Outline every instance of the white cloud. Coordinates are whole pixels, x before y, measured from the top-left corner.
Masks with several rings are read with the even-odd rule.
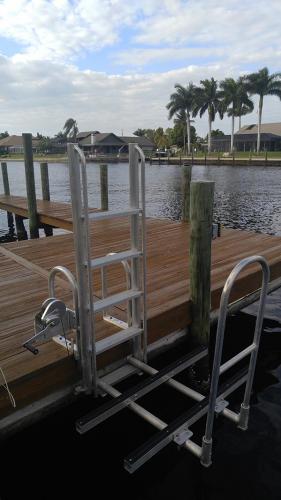
[[[71,114],[78,120],[80,129],[112,130],[120,133],[122,129],[131,132],[137,128],[168,126],[166,105],[173,90],[175,82],[186,84],[189,80],[199,84],[200,79],[213,76],[219,80],[227,76],[235,77],[254,67],[269,65],[271,70],[280,70],[280,24],[281,4],[280,0],[260,2],[253,0],[151,0],[44,0],[0,0],[0,34],[22,46],[20,52],[9,58],[0,56],[0,104],[2,129],[8,129],[10,133],[20,133],[28,128],[31,132],[41,131],[46,134],[56,133]],[[113,47],[112,67],[117,63],[127,66],[127,74],[121,75],[98,73],[91,68],[85,72],[74,66],[85,53],[100,50],[104,47]],[[280,102],[272,97],[265,100],[264,121],[280,121]],[[172,71],[144,74],[144,67],[155,62],[169,62]],[[196,119],[196,125],[199,134],[206,135],[206,118],[202,120]],[[126,29],[127,44],[118,53],[115,43],[123,37]],[[215,126],[229,132],[230,128],[229,120],[215,122]],[[182,61],[182,69],[172,70],[174,61]],[[256,113],[243,120],[250,122],[256,122]]]
[[[122,28],[133,23],[138,9],[138,4],[137,0],[126,2],[119,0],[8,0],[1,0],[0,5],[0,33],[7,38],[10,38],[25,46],[25,50],[20,54],[27,58],[48,58],[52,59],[77,56],[82,50],[99,49],[105,46],[114,44],[118,39],[119,33]]]
[[[123,75],[108,75],[91,71],[81,71],[77,67],[58,63],[34,61],[17,61],[1,56],[0,61],[0,69],[2,80],[0,92],[2,130],[7,129],[10,133],[39,132],[50,135],[57,133],[62,127],[66,119],[71,116],[77,119],[80,130],[114,131],[120,135],[123,128],[126,133],[131,133],[138,128],[155,128],[159,126],[167,127],[173,123],[167,120],[166,106],[176,81],[184,83],[191,80],[197,83],[204,77],[214,77],[220,80],[225,76],[226,67],[219,65],[212,65],[205,67],[193,66],[162,73]],[[280,121],[280,101],[269,97],[265,102],[264,121]],[[196,118],[195,124],[199,135],[205,135],[207,130],[207,116],[201,120]],[[214,127],[230,132],[230,119],[216,120]],[[256,122],[256,113],[244,118],[244,123]]]

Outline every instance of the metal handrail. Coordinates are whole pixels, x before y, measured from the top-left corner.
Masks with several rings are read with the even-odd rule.
[[[202,441],[202,450],[201,461],[202,465],[209,466],[211,463],[212,441],[212,434],[218,387],[219,378],[220,374],[224,372],[243,358],[250,354],[250,358],[249,367],[244,397],[237,420],[239,428],[243,430],[247,429],[249,414],[249,405],[260,339],[264,314],[265,305],[270,274],[270,270],[267,262],[263,256],[252,256],[244,259],[234,267],[224,286],[223,291],[221,296],[219,317],[216,336],[216,341],[209,399],[209,406],[204,437]],[[256,321],[253,343],[240,353],[221,365],[222,351],[224,339],[225,328],[229,298],[234,282],[243,269],[247,266],[258,262],[261,266],[263,275],[258,314]]]
[[[76,263],[78,287],[78,293],[80,313],[80,325],[81,363],[83,379],[83,385],[82,389],[88,393],[93,391],[96,396],[97,392],[96,377],[97,370],[96,365],[95,337],[93,313],[92,279],[90,271],[86,276],[84,268],[86,261],[90,270],[90,252],[89,229],[87,181],[86,162],[85,155],[78,145],[69,143],[67,147],[68,151],[72,205],[73,221],[73,227],[75,235],[74,241],[75,245]],[[81,192],[81,179],[82,181],[82,195]]]
[[[143,359],[146,363],[147,359],[147,318],[146,295],[147,291],[146,290],[147,286],[146,285],[146,210],[145,187],[145,156],[143,151],[137,144],[135,147],[140,157],[141,163],[141,190],[142,212],[142,237],[143,245],[142,252],[143,256],[142,260],[143,266],[142,270],[143,290],[143,344]]]
[[[128,290],[131,289],[131,269],[129,264],[127,260],[122,260],[121,263],[124,269],[126,278],[126,285]],[[102,298],[105,298],[107,295],[107,289],[106,272],[106,268],[102,266],[101,271],[102,295]],[[131,302],[128,303],[127,316],[127,322],[128,326],[131,326],[132,318]],[[117,253],[115,252],[111,252],[106,255],[114,255]],[[105,319],[106,315],[103,311],[103,319],[104,317]]]

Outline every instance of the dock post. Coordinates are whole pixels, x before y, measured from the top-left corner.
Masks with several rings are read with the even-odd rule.
[[[28,133],[22,133],[24,153],[25,171],[26,182],[27,198],[29,218],[30,237],[33,239],[39,237],[38,220],[37,212],[36,193],[35,187],[34,168],[33,160],[32,141],[32,134]]]
[[[191,222],[190,233],[190,292],[192,312],[191,337],[193,342],[200,345],[207,345],[209,340],[210,330],[211,285],[211,252],[214,187],[215,183],[210,181],[192,181],[190,191],[190,218]]]
[[[205,151],[205,167],[207,163],[207,155]]]
[[[184,164],[182,170],[182,194],[183,198],[182,205],[182,220],[186,222],[189,222],[190,218],[190,186],[192,174],[192,165],[186,164]]]
[[[8,179],[7,163],[5,162],[1,162],[2,177],[3,179],[4,194],[8,196],[10,195],[9,178]],[[9,231],[10,234],[14,234],[14,222],[13,215],[11,212],[7,212],[7,220]]]
[[[49,180],[48,163],[46,162],[41,162],[40,165],[41,184],[42,192],[42,199],[46,201],[50,201],[50,195]],[[43,228],[46,236],[52,236],[53,234],[53,229],[51,225],[45,224],[44,223]]]
[[[107,164],[101,164],[100,167],[100,184],[101,206],[101,210],[103,211],[107,211],[108,209],[108,168]]]

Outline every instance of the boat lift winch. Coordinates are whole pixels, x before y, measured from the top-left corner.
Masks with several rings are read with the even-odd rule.
[[[128,408],[154,426],[159,431],[124,460],[124,467],[132,473],[171,442],[190,451],[200,459],[201,464],[208,467],[212,462],[212,441],[214,418],[218,414],[230,420],[242,430],[246,430],[248,426],[251,393],[258,352],[270,273],[268,264],[262,256],[254,256],[243,259],[231,272],[225,284],[221,298],[209,394],[206,396],[176,380],[175,377],[208,355],[207,347],[200,347],[158,371],[147,363],[146,304],[146,251],[145,228],[145,157],[138,145],[129,144],[129,177],[130,205],[128,209],[102,212],[89,212],[88,201],[86,163],[84,155],[77,145],[69,144],[68,148],[77,280],[68,269],[57,265],[51,272],[49,278],[49,295],[35,319],[35,335],[23,345],[34,354],[38,353],[37,343],[53,338],[73,352],[81,370],[82,380],[77,391],[96,396],[107,394],[113,399],[79,419],[76,424],[77,431],[82,435],[123,409]],[[261,266],[263,278],[253,341],[250,345],[222,364],[222,354],[229,297],[236,278],[249,265],[255,263]],[[89,220],[105,220],[122,217],[130,219],[131,249],[92,259],[90,253]],[[168,385],[196,403],[170,423],[166,423],[137,403],[140,398],[161,385]],[[131,344],[131,353],[118,368],[106,375],[101,376],[97,369],[97,355],[125,342]],[[126,290],[114,295],[107,295],[106,271],[111,264],[123,264],[126,277]],[[73,309],[69,309],[55,294],[55,276],[61,272],[69,282],[73,293]],[[102,314],[102,318],[120,328],[118,332],[101,340],[95,338],[95,318],[98,313]],[[119,381],[136,372],[146,374],[146,378],[122,394],[114,387]],[[231,410],[226,398],[245,383],[245,389],[239,412]],[[248,366],[219,385],[219,377],[246,357],[250,357]],[[94,300],[95,295],[91,272],[95,269],[102,269],[102,298]],[[122,321],[109,313],[111,307],[127,302],[127,321]],[[206,420],[204,435],[192,441],[192,425],[205,416]],[[73,330],[77,332],[74,340],[67,338]]]

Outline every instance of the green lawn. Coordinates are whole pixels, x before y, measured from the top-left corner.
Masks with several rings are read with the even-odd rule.
[[[35,154],[34,157],[34,161],[45,162],[43,161],[50,162],[60,162],[67,161],[67,157],[66,154],[62,154],[46,155]],[[0,161],[9,160],[7,161],[18,160],[16,161],[24,160],[24,155],[22,154],[9,154],[5,155],[0,155]]]
[[[242,158],[249,159],[249,157],[253,158],[260,158],[264,159],[266,154],[264,151],[258,154],[256,153],[244,152],[235,152],[234,155],[235,158]],[[223,158],[232,157],[231,153],[227,156],[224,156],[224,153],[220,152],[213,152],[211,153],[207,153],[207,157],[210,158],[219,158],[217,157]],[[281,151],[274,151],[270,152],[267,152],[267,158],[270,159],[281,159]],[[200,152],[195,154],[194,153],[194,158],[205,158],[205,153]],[[187,156],[188,159],[192,156]]]

